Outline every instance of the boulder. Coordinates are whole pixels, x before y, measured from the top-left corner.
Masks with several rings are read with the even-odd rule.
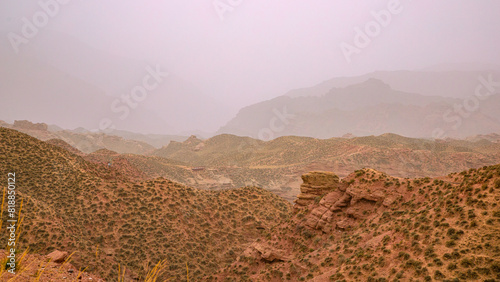
[[[384,199],[384,200],[382,204],[386,207],[388,207],[392,206],[395,201],[397,200],[398,196],[399,195],[390,195],[388,196]]]
[[[67,258],[68,254],[67,252],[64,252],[56,250],[45,256],[48,258],[53,262],[58,263],[63,263],[65,260]]]
[[[285,255],[283,251],[274,248],[264,243],[255,242],[249,246],[244,252],[244,256],[254,257],[259,260],[262,260],[266,262],[283,261],[288,261],[291,259]]]

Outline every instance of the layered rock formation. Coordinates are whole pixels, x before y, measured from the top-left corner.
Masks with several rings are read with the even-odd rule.
[[[257,241],[256,245],[248,249],[251,258],[244,257],[220,272],[218,281],[240,281],[246,274],[248,281],[468,281],[500,281],[500,242],[497,237],[500,232],[500,210],[498,204],[500,189],[500,165],[478,168],[435,178],[428,177],[415,179],[393,177],[372,169],[357,170],[342,179],[337,189],[327,192],[305,207],[296,203],[295,213],[286,221],[272,228],[266,239]],[[305,176],[304,187],[325,186],[324,182]],[[289,260],[278,260],[273,252],[285,253]]]
[[[305,207],[314,202],[314,200],[319,198],[328,193],[333,191],[340,186],[339,177],[331,172],[314,171],[303,175],[302,176],[303,183],[300,188],[301,193],[296,197],[298,198],[294,201],[296,204],[296,208],[300,208]]]
[[[308,173],[302,176],[304,182],[301,186],[301,193],[296,201],[295,210],[298,211],[307,206],[312,210],[305,218],[305,226],[314,229],[321,230],[326,233],[330,232],[335,229],[345,230],[353,226],[357,219],[366,219],[373,215],[379,214],[384,210],[391,206],[403,194],[395,186],[400,181],[396,178],[393,178],[371,169],[359,171],[350,175],[341,182],[335,174],[328,172],[314,172]],[[357,181],[357,176],[362,174],[369,174],[373,180],[370,183]],[[316,201],[317,201],[315,205],[308,206]]]

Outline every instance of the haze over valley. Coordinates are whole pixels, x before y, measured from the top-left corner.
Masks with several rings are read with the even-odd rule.
[[[495,1],[306,1],[152,1],[0,1],[0,167],[3,195],[0,216],[0,263],[0,281],[450,281],[500,281],[500,37],[500,3]]]

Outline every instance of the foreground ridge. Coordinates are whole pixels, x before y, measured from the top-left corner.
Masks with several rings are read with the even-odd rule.
[[[253,280],[280,281],[284,280],[299,281],[429,281],[437,280],[450,281],[468,280],[497,281],[500,277],[500,208],[498,204],[500,197],[500,164],[451,174],[445,177],[412,179],[392,177],[384,173],[371,169],[357,170],[341,180],[332,172],[313,172],[304,174],[300,194],[294,204],[294,214],[291,219],[272,229],[268,238],[255,243],[241,255],[235,263],[224,269],[219,279],[233,279],[240,276]],[[269,260],[269,253],[281,255],[273,260]]]
[[[189,267],[189,276],[192,281],[204,280],[226,264],[234,261],[238,253],[242,252],[246,246],[282,220],[288,219],[292,206],[283,199],[261,188],[249,187],[220,191],[209,191],[196,189],[162,178],[143,180],[124,170],[118,170],[105,164],[92,162],[61,147],[47,143],[11,129],[0,128],[0,167],[1,175],[16,172],[17,197],[23,200],[23,210],[24,220],[20,229],[18,250],[22,253],[27,247],[34,254],[46,254],[55,249],[74,254],[71,263],[77,270],[82,269],[107,281],[115,281],[120,272],[126,281],[143,278],[147,275],[147,271],[160,261],[167,261],[167,267],[159,277],[159,282],[171,278],[175,281],[186,280],[186,268]],[[4,235],[0,239],[0,245],[6,246],[8,238]]]

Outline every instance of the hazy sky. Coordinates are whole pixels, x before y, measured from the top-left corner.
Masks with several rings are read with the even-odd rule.
[[[80,0],[64,1],[69,3],[62,5],[36,37],[44,37],[44,29],[65,33],[93,47],[114,55],[160,64],[208,95],[236,108],[284,94],[288,90],[312,85],[336,76],[349,76],[377,70],[418,69],[445,63],[477,62],[500,65],[500,0],[469,1],[445,0],[398,1],[284,0],[269,1],[259,0],[206,0],[202,1],[176,0],[155,1],[111,0]],[[0,31],[21,33],[24,17],[31,19],[41,7],[36,0],[0,0]],[[355,47],[355,28],[365,29],[374,18],[373,12],[387,11],[389,6],[398,11],[377,30],[373,30],[371,41],[350,57],[351,63],[347,61],[341,48],[342,41]],[[27,44],[37,45],[35,38]],[[40,0],[44,3],[56,0]],[[26,46],[20,45],[21,53]],[[1,40],[8,41],[5,35]]]

